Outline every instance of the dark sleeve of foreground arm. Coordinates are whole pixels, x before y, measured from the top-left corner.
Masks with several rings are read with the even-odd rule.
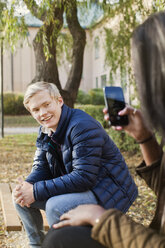
[[[160,159],[160,160],[156,162],[149,166],[146,166],[145,162],[143,161],[136,169],[137,174],[142,178],[144,179],[146,183],[155,193],[157,195],[159,189],[160,173],[160,166],[161,168],[162,159]]]

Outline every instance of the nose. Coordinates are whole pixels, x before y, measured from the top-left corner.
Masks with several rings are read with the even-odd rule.
[[[40,116],[43,116],[47,113],[46,108],[40,108]]]

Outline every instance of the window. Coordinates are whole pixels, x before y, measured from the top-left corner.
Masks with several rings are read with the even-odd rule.
[[[99,37],[96,37],[94,42],[95,52],[95,59],[99,58],[99,49],[100,51],[99,46]]]
[[[98,77],[96,77],[96,83],[95,87],[98,88],[99,88],[98,81]]]
[[[106,75],[102,75],[101,78],[101,87],[107,86],[106,85]]]

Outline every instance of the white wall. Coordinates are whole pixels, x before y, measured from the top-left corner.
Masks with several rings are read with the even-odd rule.
[[[11,91],[18,92],[24,92],[26,88],[27,84],[29,84],[35,75],[35,59],[34,52],[32,47],[32,41],[37,31],[37,28],[29,28],[29,34],[28,38],[31,45],[30,47],[26,44],[21,48],[17,49],[17,51],[12,55],[10,51],[6,51],[4,54],[4,83],[4,91],[7,92]],[[12,72],[13,70],[13,90],[12,87]],[[13,58],[13,65],[12,64],[12,56]],[[12,69],[12,65],[13,67],[13,69]]]

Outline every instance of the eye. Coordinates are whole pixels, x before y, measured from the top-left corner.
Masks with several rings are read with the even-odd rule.
[[[35,113],[39,111],[39,109],[37,108],[32,111],[35,112]]]
[[[51,103],[45,103],[45,105],[47,108],[50,104]]]

